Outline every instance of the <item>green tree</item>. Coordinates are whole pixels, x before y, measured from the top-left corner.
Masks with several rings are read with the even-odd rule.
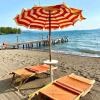
[[[19,35],[21,33],[21,29],[20,28],[16,29],[18,28],[6,27],[0,27],[0,34],[14,34],[18,33]]]

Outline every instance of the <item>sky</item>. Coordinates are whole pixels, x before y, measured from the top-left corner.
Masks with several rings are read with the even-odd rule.
[[[22,26],[18,26],[15,22],[14,20],[13,20],[16,15],[21,13],[22,8],[31,8],[35,5],[44,5],[42,6],[53,5],[60,4],[64,2],[70,7],[78,8],[79,9],[83,10],[83,15],[85,16],[86,20],[79,22],[81,21],[77,22],[74,26],[71,26],[65,29],[66,30],[82,30],[93,29],[100,28],[100,0],[0,0],[0,27],[2,26],[6,26],[18,28],[25,29],[27,29]]]

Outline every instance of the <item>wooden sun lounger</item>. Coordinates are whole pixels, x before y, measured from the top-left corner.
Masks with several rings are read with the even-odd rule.
[[[86,95],[90,90],[93,86],[93,85],[95,82],[95,80],[90,80],[86,78],[73,74],[66,76],[60,78],[56,80],[52,83],[51,83],[43,88],[39,90],[34,93],[29,95],[29,100],[34,100],[36,99],[33,99],[37,97],[38,99],[35,100],[78,100],[81,99],[79,98]]]
[[[22,68],[12,72],[13,73],[9,73],[13,75],[11,83],[12,86],[14,86],[14,84],[19,82],[19,85],[17,89],[19,90],[17,91],[19,91],[23,83],[24,84],[30,77],[34,76],[38,76],[39,74],[48,72],[50,69],[49,65],[45,64],[41,65],[31,66],[30,67]],[[56,68],[58,67],[53,67],[52,65],[52,70],[58,69]]]

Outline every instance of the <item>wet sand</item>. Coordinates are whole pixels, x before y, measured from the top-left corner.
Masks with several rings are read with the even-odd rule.
[[[34,50],[0,50],[0,100],[23,100],[24,97],[20,95],[17,91],[10,86],[11,76],[9,73],[17,69],[22,68],[28,66],[35,65],[43,63],[44,60],[49,59],[48,54],[47,52],[38,51]],[[93,88],[92,89],[85,97],[81,98],[81,100],[99,100],[100,98],[100,58],[90,57],[84,57],[72,55],[68,55],[55,53],[52,53],[52,59],[55,59],[59,61],[60,62],[56,65],[58,68],[54,73],[54,79],[58,78],[65,75],[69,75],[71,73],[75,73],[75,74],[83,76],[90,79],[95,79],[96,81]],[[50,78],[48,76],[47,78],[37,79],[24,85],[23,88],[22,92],[26,95],[27,95],[38,89],[40,88],[37,88],[42,86],[42,85],[47,83],[50,82]]]

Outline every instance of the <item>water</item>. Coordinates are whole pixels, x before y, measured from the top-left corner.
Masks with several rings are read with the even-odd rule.
[[[71,54],[84,56],[99,57],[100,57],[100,31],[99,29],[97,30],[85,30],[81,31],[83,30],[79,31],[56,31],[52,32],[52,34],[51,38],[59,38],[67,36],[69,41],[65,43],[52,46],[52,51],[55,52],[59,52],[67,54]],[[19,39],[19,42],[27,41],[38,40],[47,39],[48,33],[49,32],[37,31],[28,31],[30,32],[26,31],[28,32],[23,32],[23,33],[18,35]],[[18,40],[16,39],[17,35],[15,34],[11,34],[7,35],[0,35],[0,43],[6,42],[10,43],[14,43]],[[47,47],[46,47],[42,49],[47,49]]]

